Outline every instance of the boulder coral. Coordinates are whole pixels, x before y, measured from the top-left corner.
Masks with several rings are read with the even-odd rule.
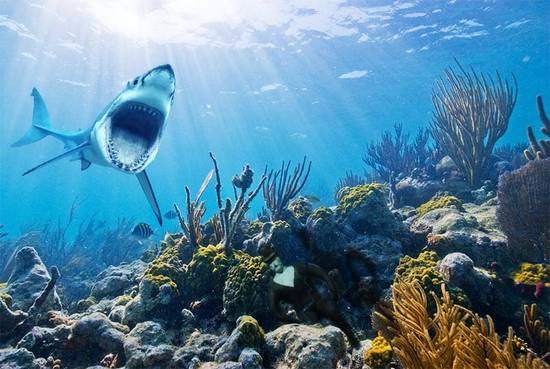
[[[344,219],[351,227],[356,232],[362,234],[373,234],[390,235],[399,230],[399,228],[395,218],[387,206],[386,198],[384,193],[385,185],[378,183],[371,183],[350,188],[345,186],[340,192],[340,202],[336,209],[336,212],[340,219]]]
[[[223,299],[224,313],[229,320],[234,320],[243,314],[264,315],[268,313],[269,309],[267,298],[267,287],[270,279],[269,270],[269,266],[264,262],[260,256],[254,257],[243,252],[236,251],[234,254],[235,258],[235,263],[228,271],[223,292]]]
[[[223,246],[210,245],[205,247],[199,247],[193,255],[191,262],[187,265],[187,272],[185,277],[186,285],[192,298],[197,299],[208,297],[221,299],[228,271],[231,264],[231,260],[224,252]]]

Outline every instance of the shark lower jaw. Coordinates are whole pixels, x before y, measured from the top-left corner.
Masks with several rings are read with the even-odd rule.
[[[113,166],[123,171],[130,173],[137,173],[143,170],[150,160],[149,159],[155,154],[164,120],[164,115],[157,109],[146,104],[135,102],[126,102],[116,109],[111,116],[106,126],[106,130],[105,141],[107,158]]]

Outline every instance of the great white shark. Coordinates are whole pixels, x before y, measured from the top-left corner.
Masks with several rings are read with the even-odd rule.
[[[32,126],[22,138],[11,146],[22,146],[36,142],[48,136],[52,136],[64,143],[66,151],[59,155],[42,163],[23,173],[25,175],[63,158],[81,161],[81,170],[86,170],[92,163],[111,168],[136,176],[147,198],[160,225],[162,225],[162,215],[155,195],[145,169],[156,157],[164,128],[173,103],[175,88],[175,77],[172,67],[167,64],[156,67],[129,82],[126,86],[100,114],[88,129],[77,131],[64,131],[53,128],[49,114],[43,99],[37,89],[33,88],[31,95],[34,99]]]

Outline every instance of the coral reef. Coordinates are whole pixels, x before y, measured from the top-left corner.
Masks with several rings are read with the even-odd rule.
[[[550,139],[541,139],[538,143],[531,126],[528,126],[527,132],[530,148],[525,150],[524,153],[525,157],[529,160],[542,159],[546,158],[550,158]],[[540,119],[542,124],[541,131],[546,136],[550,137],[550,120],[547,116],[544,109],[543,101],[541,96],[537,96],[537,107]]]
[[[499,229],[495,219],[495,206],[489,203],[479,205],[463,204],[464,212],[454,208],[443,208],[431,210],[422,216],[411,218],[409,227],[415,236],[421,240],[420,244],[426,244],[430,249],[435,251],[441,256],[454,252],[466,253],[477,265],[486,265],[493,261],[503,262],[508,259],[507,244],[506,236]]]
[[[346,187],[354,187],[366,184],[368,183],[366,178],[357,174],[356,174],[351,171],[347,171],[344,176],[339,179],[335,187],[334,194],[335,199],[336,203],[340,202],[340,198],[339,195],[341,190]]]
[[[251,316],[247,315],[243,315],[237,319],[237,325],[224,343],[217,350],[215,354],[215,361],[219,362],[236,361],[238,360],[243,350],[246,348],[261,352],[265,341],[265,334],[263,329],[259,324],[257,320]]]
[[[498,198],[497,217],[500,226],[508,238],[509,251],[512,256],[521,261],[540,262],[550,257],[550,180],[550,159],[531,161],[521,168],[513,172],[504,174],[500,178],[498,189]]]
[[[336,367],[338,362],[345,357],[345,350],[346,346],[344,334],[338,329],[332,326],[324,328],[294,324],[288,324],[280,327],[273,331],[266,334],[266,355],[264,356],[266,367],[273,367],[293,369],[307,368],[326,369],[332,369]]]
[[[495,81],[490,77],[472,70],[467,72],[458,62],[458,72],[451,67],[446,69],[445,74],[437,83],[432,98],[434,109],[434,115],[431,125],[431,133],[439,148],[449,155],[473,188],[479,185],[486,170],[495,144],[506,132],[511,114],[517,98],[517,83],[513,75],[513,83],[502,79],[498,73]]]
[[[437,293],[441,291],[441,285],[445,284],[444,276],[439,272],[438,267],[439,258],[435,252],[431,251],[424,251],[415,258],[408,255],[402,258],[395,271],[396,279],[408,283],[419,283],[423,290]],[[454,299],[464,305],[470,305],[468,297],[460,288],[454,287],[449,289]]]

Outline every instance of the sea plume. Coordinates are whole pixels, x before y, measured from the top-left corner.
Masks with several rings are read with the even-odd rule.
[[[391,332],[390,336],[386,338],[390,341],[396,356],[404,368],[411,369],[466,369],[470,368],[487,369],[538,369],[549,368],[547,364],[531,352],[517,353],[515,344],[517,340],[511,327],[509,328],[507,337],[503,339],[496,333],[492,319],[488,316],[484,318],[459,305],[453,303],[443,284],[441,298],[432,292],[431,295],[437,308],[434,314],[428,313],[428,298],[418,282],[408,283],[396,281],[392,287],[393,297],[391,309],[375,309],[374,320],[388,324],[387,332]]]

